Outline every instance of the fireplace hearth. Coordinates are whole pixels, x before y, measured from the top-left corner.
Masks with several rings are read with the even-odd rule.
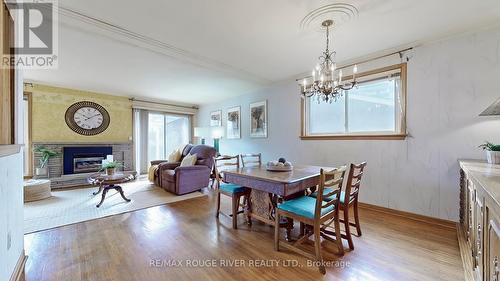
[[[51,188],[56,189],[70,187],[88,185],[87,178],[93,172],[75,171],[75,163],[74,158],[78,158],[101,157],[106,158],[107,155],[113,155],[113,159],[123,164],[126,171],[134,169],[133,160],[133,142],[123,142],[99,144],[82,143],[46,142],[38,142],[33,144],[32,149],[42,146],[49,148],[59,153],[56,157],[50,159],[48,165],[50,172]],[[83,168],[87,169],[90,166],[96,165],[92,168],[96,168],[97,163],[93,163],[98,159],[91,159],[91,162],[80,158],[78,168]],[[34,154],[33,169],[40,158],[40,154]]]

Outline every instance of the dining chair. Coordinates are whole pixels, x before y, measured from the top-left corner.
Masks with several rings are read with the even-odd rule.
[[[250,191],[248,188],[238,185],[231,183],[224,182],[223,176],[220,174],[224,172],[222,167],[227,168],[232,166],[237,169],[240,167],[239,163],[239,156],[238,155],[234,156],[222,156],[215,158],[215,163],[214,168],[215,176],[217,183],[216,189],[217,195],[217,203],[216,218],[218,219],[220,213],[232,218],[232,225],[233,229],[237,229],[237,215],[244,213],[244,210],[239,208],[245,206],[240,203],[241,196],[245,198],[244,202],[248,202],[248,198]],[[231,197],[232,201],[232,212],[230,216],[220,211],[220,206],[221,194]]]
[[[360,185],[364,170],[367,164],[366,162],[363,162],[359,164],[351,164],[346,184],[345,192],[341,192],[340,197],[340,209],[343,213],[343,218],[340,219],[340,222],[344,224],[345,232],[345,236],[343,233],[341,237],[348,241],[349,247],[352,250],[354,250],[354,244],[352,238],[350,227],[352,226],[356,227],[357,236],[362,236],[360,225],[358,207],[358,198]],[[350,222],[349,211],[352,206],[353,208],[354,218],[354,222]],[[323,200],[328,201],[336,198],[329,196],[323,196]],[[323,232],[332,235],[335,233],[330,231],[326,230]],[[319,191],[310,195],[313,197],[317,197]],[[327,194],[328,190],[322,192]]]
[[[262,162],[261,153],[257,153],[253,154],[242,154],[240,155],[243,167],[248,167],[249,165],[260,166],[262,165]]]
[[[321,237],[336,244],[340,255],[344,254],[340,230],[339,211],[339,204],[345,168],[341,168],[328,171],[320,170],[320,182],[318,186],[318,196],[315,198],[308,196],[304,196],[285,201],[277,206],[275,218],[275,250],[279,251],[280,247],[279,230],[279,223],[282,216],[298,221],[303,225],[312,226],[311,228],[307,227],[302,232],[302,226],[299,239],[292,244],[284,242],[281,244],[286,248],[311,259],[318,261],[319,270],[322,274],[326,273],[321,252]],[[314,255],[297,247],[308,240],[313,234],[315,253]],[[336,238],[334,239],[327,235],[321,234],[321,229],[323,225],[329,225],[333,223],[336,233]],[[335,199],[328,201],[324,201],[323,197],[331,197]],[[328,192],[324,192],[328,187]]]
[[[215,164],[218,159],[223,159],[221,158],[227,157],[222,155],[217,155],[215,158],[214,162],[214,166],[210,175],[210,181],[212,182],[209,182],[210,188],[214,189],[216,187],[215,184],[217,180],[216,181],[215,169],[216,165]]]

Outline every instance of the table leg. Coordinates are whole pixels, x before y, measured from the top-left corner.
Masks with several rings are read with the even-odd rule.
[[[247,223],[250,227],[252,225],[251,212],[251,207],[252,209],[251,202],[252,202],[250,198],[250,193],[249,193],[245,195],[245,200],[244,198],[245,205],[245,209],[244,211],[247,218]]]
[[[129,202],[132,200],[127,198],[126,198],[124,194],[123,190],[121,186],[114,186],[114,189],[118,191],[123,199],[127,202]]]
[[[253,217],[262,221],[269,224],[274,225],[276,210],[278,202],[280,199],[277,195],[262,191],[253,189],[250,195],[249,200],[249,206],[247,212],[248,218]],[[289,218],[285,218],[283,217],[279,223],[279,227],[286,228],[286,237],[285,237],[287,241],[292,241],[291,232],[293,228],[293,220]]]
[[[109,189],[107,186],[103,188],[102,193],[101,200],[96,206],[98,209],[101,206],[105,199],[106,193],[107,193]]]
[[[284,226],[286,229],[286,233],[285,237],[286,241],[290,242],[293,241],[291,234],[291,232],[294,226],[294,222],[293,219],[287,217],[286,219],[285,226]]]
[[[103,185],[101,184],[100,183],[98,191],[94,192],[93,191],[93,195],[97,195],[98,194],[103,190]]]

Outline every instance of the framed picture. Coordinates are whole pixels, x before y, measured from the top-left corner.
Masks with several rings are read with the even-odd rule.
[[[257,138],[267,138],[267,100],[259,102],[251,103],[250,106],[250,137]]]
[[[214,111],[210,113],[210,126],[214,127],[215,126],[222,126],[222,111],[220,110],[216,111]]]
[[[227,139],[237,139],[241,138],[241,110],[240,106],[235,106],[237,107],[228,108],[227,113],[227,122],[226,131]]]

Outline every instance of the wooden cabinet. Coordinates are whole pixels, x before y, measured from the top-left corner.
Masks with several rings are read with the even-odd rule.
[[[487,218],[487,222],[485,245],[485,280],[492,281],[500,281],[500,222],[498,218],[499,217],[498,213],[493,210],[488,210]]]
[[[458,229],[459,242],[466,278],[466,280],[481,281],[500,281],[500,204],[498,203],[500,198],[500,165],[490,165],[477,161],[460,161],[460,165],[461,169],[460,174],[460,221]]]
[[[473,251],[474,261],[474,270],[476,274],[476,280],[483,280],[483,271],[484,273],[483,266],[484,268],[483,261],[483,251],[484,245],[483,241],[484,241],[483,237],[484,229],[484,211],[483,198],[480,193],[476,193],[476,196],[474,212],[474,220],[475,218],[474,227]]]

